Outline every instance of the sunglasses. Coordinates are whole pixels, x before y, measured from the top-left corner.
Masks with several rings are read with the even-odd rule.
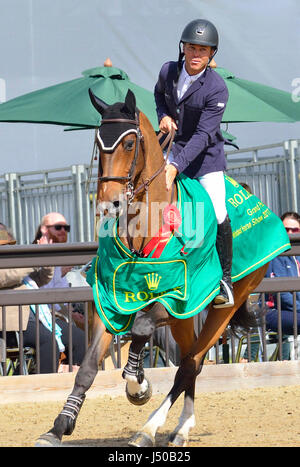
[[[289,233],[298,233],[300,232],[300,228],[295,227],[291,228],[293,227],[285,227],[285,228],[288,234]]]
[[[59,231],[63,229],[67,232],[70,232],[70,225],[66,224],[55,224],[53,225],[46,225],[47,228],[52,227],[57,231]]]

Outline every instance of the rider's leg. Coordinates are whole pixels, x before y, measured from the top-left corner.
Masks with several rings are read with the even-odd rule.
[[[199,178],[200,183],[205,189],[209,195],[213,204],[218,224],[217,232],[216,245],[223,273],[223,277],[220,284],[220,291],[214,300],[214,307],[228,307],[234,305],[233,290],[231,279],[232,257],[232,233],[231,226],[226,207],[226,194],[224,176],[223,172],[220,171],[207,174]]]

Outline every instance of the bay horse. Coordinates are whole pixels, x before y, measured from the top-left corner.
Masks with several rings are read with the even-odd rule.
[[[127,363],[122,376],[127,382],[126,391],[129,402],[139,405],[146,403],[151,396],[151,383],[144,377],[143,364],[143,349],[157,327],[169,325],[173,336],[180,348],[181,359],[172,388],[158,409],[153,412],[142,428],[130,441],[130,445],[139,447],[154,446],[157,429],[165,423],[168,412],[179,396],[184,392],[184,404],[178,424],[168,439],[172,446],[187,446],[190,429],[195,425],[194,406],[195,383],[196,377],[200,374],[206,353],[217,342],[229,323],[233,324],[234,316],[237,324],[250,315],[245,306],[249,294],[256,288],[263,278],[267,268],[266,264],[234,284],[234,307],[214,309],[210,305],[207,317],[197,339],[194,331],[193,318],[181,319],[174,318],[160,302],[153,302],[136,317],[131,330],[132,339]],[[176,183],[170,192],[166,191],[165,174],[165,159],[156,134],[146,115],[137,109],[134,94],[129,90],[124,103],[117,103],[109,106],[93,94],[90,89],[90,97],[93,105],[102,116],[100,130],[104,129],[105,139],[99,137],[103,133],[98,133],[99,165],[97,199],[99,203],[111,203],[118,210],[123,201],[128,205],[134,200],[140,200],[139,235],[119,231],[120,241],[134,254],[138,256],[153,236],[153,226],[151,226],[151,207],[154,202],[176,203],[177,199]],[[36,446],[59,446],[64,435],[70,435],[74,430],[77,417],[85,398],[85,394],[92,384],[97,374],[100,362],[104,359],[112,339],[112,335],[96,310],[94,310],[91,342],[75,379],[74,387],[63,408],[55,420],[52,428],[37,440]],[[160,215],[155,229],[159,229],[163,221]],[[126,223],[130,222],[129,215]]]

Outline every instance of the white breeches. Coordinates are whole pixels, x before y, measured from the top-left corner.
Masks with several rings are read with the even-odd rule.
[[[225,187],[224,174],[222,170],[217,172],[212,172],[198,178],[198,179],[201,184],[205,189],[210,197],[213,204],[218,224],[222,224],[225,219],[227,214],[226,203],[226,192]]]
[[[225,186],[224,175],[223,171],[217,171],[206,174],[198,179],[201,184],[207,192],[212,202],[215,212],[218,224],[222,224],[225,219],[227,214],[226,203],[226,193]],[[172,151],[171,150],[166,164],[172,163],[174,158]],[[163,156],[166,157],[166,151]]]

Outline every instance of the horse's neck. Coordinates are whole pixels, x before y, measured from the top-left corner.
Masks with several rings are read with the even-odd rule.
[[[172,202],[176,204],[177,198],[177,192],[175,184],[174,189],[168,192],[166,190],[166,186],[163,154],[155,133],[152,128],[147,127],[147,122],[151,125],[147,120],[145,124],[146,128],[142,130],[144,137],[144,155],[145,161],[144,168],[137,179],[135,188],[140,187],[147,179],[151,181],[147,189],[142,189],[134,200],[133,205],[129,208],[128,217],[128,232],[130,236],[122,239],[127,246],[132,246],[136,251],[140,251],[149,241],[152,237],[156,235],[161,227],[163,222],[162,216],[164,207]],[[152,175],[159,172],[157,176],[151,180]],[[132,245],[128,245],[128,241],[132,243]]]

